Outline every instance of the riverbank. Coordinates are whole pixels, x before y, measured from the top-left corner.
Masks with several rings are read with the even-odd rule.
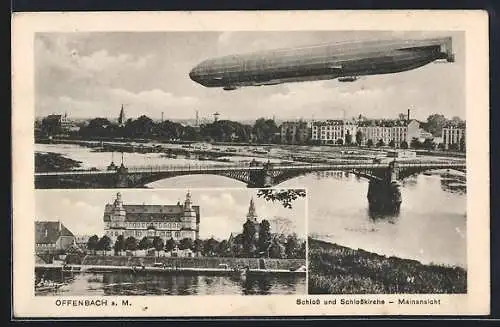
[[[418,294],[454,294],[467,293],[467,271],[459,267],[450,267],[432,264],[426,265],[414,260],[404,259],[393,257],[388,257],[359,249],[355,250],[335,244],[309,238],[308,242],[309,272],[308,288],[310,294],[393,294],[397,293]]]
[[[61,154],[52,152],[35,152],[35,171],[38,172],[68,171],[77,168],[81,168],[81,162],[65,157]]]
[[[80,264],[71,264],[65,267],[66,271],[87,272],[117,272],[121,271],[134,272],[162,272],[181,273],[228,274],[232,273],[235,269],[248,267],[250,273],[305,274],[305,270],[294,271],[307,265],[305,259],[279,259],[216,257],[199,257],[187,258],[165,257],[145,257],[123,256],[109,256],[87,255],[82,259]],[[42,263],[38,263],[35,269],[62,269],[63,265]]]

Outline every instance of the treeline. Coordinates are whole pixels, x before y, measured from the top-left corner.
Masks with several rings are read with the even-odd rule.
[[[295,234],[289,235],[272,235],[266,228],[258,233],[261,238],[257,239],[254,234],[255,230],[247,224],[246,230],[242,233],[235,236],[227,240],[219,241],[213,238],[203,240],[199,239],[193,240],[189,238],[178,240],[171,238],[165,241],[161,238],[157,236],[152,239],[145,237],[139,240],[132,236],[125,238],[121,235],[117,237],[116,241],[113,243],[111,239],[105,235],[100,238],[96,235],[91,236],[86,245],[88,251],[95,253],[98,251],[114,251],[115,255],[119,254],[123,251],[130,251],[133,253],[138,250],[150,250],[170,252],[178,250],[189,250],[198,255],[209,257],[228,257],[257,258],[261,257],[270,258],[304,259],[306,252],[306,241],[298,238]],[[270,224],[265,220],[263,220],[265,226]]]
[[[203,124],[198,127],[187,126],[174,122],[168,120],[160,122],[156,122],[144,115],[136,119],[129,119],[121,126],[104,118],[95,118],[89,121],[88,125],[81,125],[79,131],[70,132],[71,136],[81,137],[90,139],[95,138],[116,138],[147,139],[169,141],[245,142],[264,143],[274,143],[279,142],[279,129],[274,120],[261,118],[256,120],[254,124],[250,125],[228,120],[219,120],[212,123]],[[44,125],[43,120],[40,130],[46,134],[50,131],[54,132],[54,128]]]

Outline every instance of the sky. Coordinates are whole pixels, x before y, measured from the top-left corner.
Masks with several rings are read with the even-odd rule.
[[[300,237],[304,237],[306,229],[306,198],[299,198],[292,203],[292,209],[284,208],[280,202],[269,202],[257,197],[257,190],[251,189],[229,189],[199,190],[191,191],[193,205],[199,205],[201,217],[200,222],[200,238],[204,239],[212,237],[222,240],[228,238],[231,233],[242,233],[242,224],[245,222],[250,200],[253,196],[259,222],[262,218],[270,220],[284,218],[290,221],[289,227],[291,232],[295,232]],[[116,196],[117,190],[104,190],[37,190],[35,194],[36,221],[61,221],[74,235],[95,235],[102,236],[104,231],[103,215],[106,203],[112,204]],[[184,202],[186,190],[130,190],[120,190],[124,204],[175,204],[179,201]]]
[[[393,118],[411,108],[413,117],[424,121],[432,113],[441,113],[450,118],[455,115],[465,119],[465,40],[463,32],[403,32],[335,31],[229,32],[141,32],[37,33],[35,37],[35,111],[37,117],[67,112],[70,117],[79,118],[105,117],[116,120],[123,103],[127,118],[136,118],[143,114],[159,120],[163,111],[165,119],[186,119],[195,117],[195,112],[199,111],[200,117],[211,117],[214,112],[220,112],[220,119],[252,120],[260,117],[286,119],[328,119],[341,118],[344,110],[347,117],[362,115],[375,118]],[[438,37],[452,36],[456,62],[452,64],[433,63],[410,71],[393,74],[364,77],[352,83],[341,83],[335,80],[294,83],[256,87],[247,87],[228,92],[218,88],[207,88],[192,81],[188,75],[189,71],[201,61],[217,56],[338,41],[369,39]]]

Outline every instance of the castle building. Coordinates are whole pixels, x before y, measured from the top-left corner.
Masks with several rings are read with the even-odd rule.
[[[123,235],[125,239],[131,236],[139,240],[145,237],[152,239],[157,236],[161,238],[165,241],[171,238],[178,240],[185,238],[189,238],[194,240],[199,238],[200,207],[192,204],[191,192],[187,192],[183,205],[180,202],[175,205],[128,205],[123,203],[121,194],[117,193],[115,200],[112,204],[106,204],[103,218],[105,226],[105,234],[114,242],[119,235]]]

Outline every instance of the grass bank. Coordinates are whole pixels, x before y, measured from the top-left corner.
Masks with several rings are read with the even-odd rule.
[[[436,294],[467,293],[467,273],[465,269],[458,267],[450,267],[431,264],[425,265],[417,261],[380,255],[362,250],[356,250],[330,243],[309,238],[308,242],[309,250],[309,279],[308,284],[310,294],[393,294],[397,293],[420,294]]]

